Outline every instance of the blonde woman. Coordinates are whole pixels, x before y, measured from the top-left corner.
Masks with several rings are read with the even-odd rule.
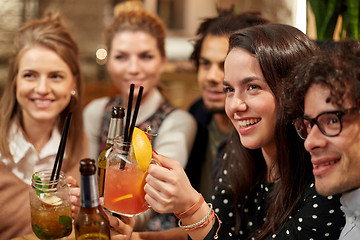
[[[0,104],[0,170],[1,174],[0,187],[2,193],[0,199],[1,213],[0,239],[8,239],[31,232],[29,194],[32,173],[36,171],[52,168],[58,148],[65,119],[68,113],[72,112],[71,126],[69,130],[66,150],[62,169],[67,176],[74,176],[76,180],[79,176],[78,169],[78,162],[86,153],[87,143],[83,128],[82,107],[81,103],[82,91],[82,80],[79,67],[77,45],[63,24],[60,16],[51,14],[41,19],[28,22],[20,30],[15,39],[13,53],[10,59],[9,75]],[[73,177],[69,182],[76,183]]]

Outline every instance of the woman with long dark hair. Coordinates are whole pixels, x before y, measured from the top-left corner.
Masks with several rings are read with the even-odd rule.
[[[180,220],[178,225],[185,230],[192,239],[338,239],[344,220],[340,207],[339,196],[323,197],[317,193],[315,189],[311,163],[301,141],[297,136],[289,117],[281,113],[280,95],[283,85],[292,69],[298,63],[317,53],[317,46],[304,34],[292,26],[277,24],[267,24],[244,29],[233,34],[229,40],[229,49],[224,66],[225,73],[224,82],[224,89],[226,93],[225,111],[236,129],[221,160],[222,165],[212,197],[212,203],[207,204],[198,192],[192,188],[183,170],[177,162],[163,156],[154,154],[154,158],[159,162],[161,166],[153,164],[148,169],[147,183],[145,187],[146,194],[145,198],[156,212],[174,212]]]

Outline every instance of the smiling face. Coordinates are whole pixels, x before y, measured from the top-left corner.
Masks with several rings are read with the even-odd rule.
[[[204,103],[207,109],[212,112],[219,112],[223,113],[225,106],[225,94],[223,91],[223,87],[222,83],[224,79],[224,62],[228,49],[228,38],[224,36],[207,35],[203,41],[200,55],[198,72],[197,77],[200,90],[201,90]]]
[[[240,136],[241,142],[246,148],[253,149],[259,148],[266,149],[275,149],[275,140],[274,140],[276,120],[276,101],[273,93],[267,83],[262,73],[258,60],[246,50],[239,48],[233,48],[225,59],[225,73],[224,86],[226,94],[225,109],[228,116],[237,130]]]
[[[16,79],[16,95],[17,101],[21,108],[24,124],[38,122],[55,122],[59,115],[69,104],[71,97],[71,91],[76,89],[75,80],[68,65],[53,51],[43,47],[32,47],[25,51],[22,55],[19,61],[19,70]]]
[[[342,130],[338,136],[332,137],[328,137],[321,133],[317,125],[313,126],[306,139],[304,145],[306,149],[311,155],[311,160],[314,167],[313,172],[315,179],[316,190],[323,195],[330,195],[338,193],[343,193],[360,187],[360,177],[359,173],[360,165],[360,115],[354,115],[344,115],[342,118]],[[320,85],[312,85],[306,93],[304,101],[304,116],[312,118],[323,112],[338,110],[340,109],[333,104],[326,101],[330,94],[329,89]],[[346,109],[352,106],[345,106]]]
[[[114,85],[122,92],[127,100],[131,83],[135,84],[134,96],[136,100],[139,86],[144,86],[143,99],[144,102],[157,85],[160,78],[160,76],[164,69],[166,58],[162,56],[158,48],[156,39],[149,34],[141,31],[125,31],[115,35],[112,44],[111,50],[109,56],[107,68]]]

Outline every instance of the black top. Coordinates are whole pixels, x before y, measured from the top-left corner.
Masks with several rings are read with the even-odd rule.
[[[297,213],[289,217],[288,221],[284,224],[282,228],[267,237],[266,239],[294,239],[303,240],[311,239],[315,240],[320,239],[338,239],[345,222],[344,216],[340,209],[340,195],[325,197],[319,195],[315,189],[314,180],[313,178],[306,188],[303,197],[303,202],[299,208]],[[264,210],[267,199],[274,184],[267,183],[263,182],[258,184],[248,196],[246,196],[247,201],[243,206],[238,204],[234,210],[233,201],[230,192],[221,186],[222,179],[227,173],[226,168],[218,179],[214,194],[212,197],[214,209],[222,222],[219,232],[219,239],[256,239],[249,236],[260,228],[266,220]],[[245,220],[242,225],[240,231],[235,233],[235,210],[241,212],[241,218]],[[205,239],[213,239],[218,226],[218,221],[216,223]]]
[[[223,153],[224,147],[229,134],[221,132],[221,130],[215,130],[216,126],[211,126],[214,122],[213,117],[213,113],[209,112],[206,108],[202,98],[200,98],[190,106],[189,112],[195,119],[197,123],[197,131],[192,150],[188,159],[185,171],[193,187],[198,191],[202,193],[206,201],[210,201],[211,192],[213,188],[220,164],[218,160]],[[216,137],[216,141],[212,141],[210,145],[211,137]],[[215,156],[213,156],[213,151],[215,152]],[[210,148],[217,148],[215,149],[208,149]],[[213,157],[215,159],[209,159]]]
[[[200,187],[200,175],[203,163],[205,162],[206,149],[208,140],[208,128],[212,118],[212,114],[206,110],[203,100],[199,99],[190,107],[189,112],[195,119],[197,123],[197,131],[192,150],[189,156],[187,164],[185,168],[185,171],[192,185],[198,192]]]

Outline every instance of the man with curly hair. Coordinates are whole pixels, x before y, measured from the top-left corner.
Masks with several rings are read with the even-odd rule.
[[[295,68],[292,78],[296,81],[291,81],[293,85],[284,90],[283,101],[287,111],[294,119],[294,125],[299,135],[304,141],[305,148],[311,155],[316,188],[321,195],[329,196],[335,194],[342,193],[341,202],[343,211],[346,217],[346,224],[339,239],[360,239],[360,176],[359,172],[360,166],[360,43],[355,40],[347,40],[336,44],[335,51],[321,53]]]

